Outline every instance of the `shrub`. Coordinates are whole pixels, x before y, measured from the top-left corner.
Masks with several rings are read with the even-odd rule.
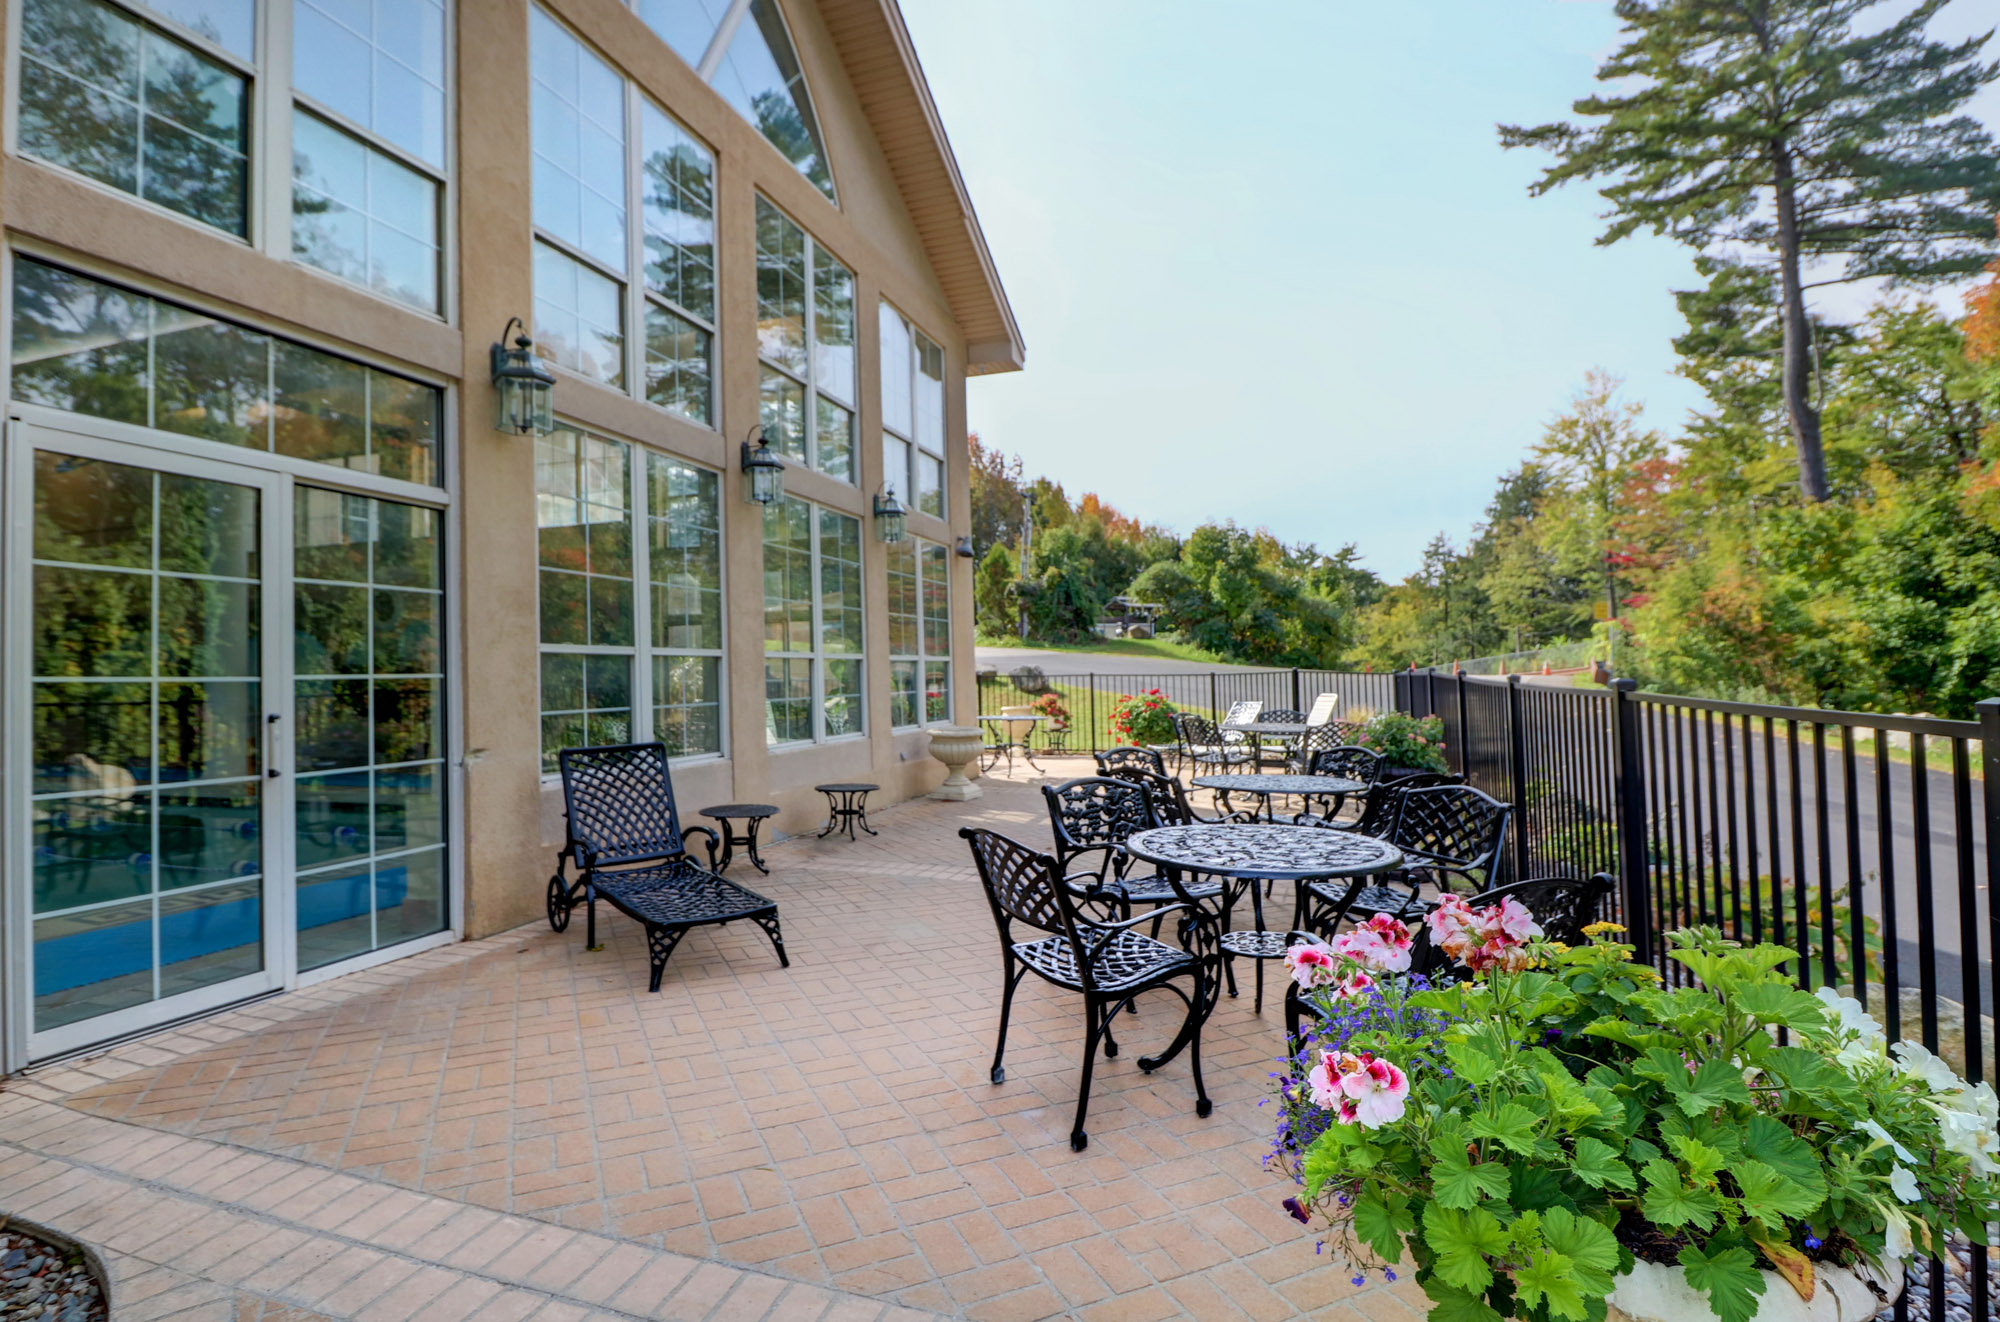
[[[1157,688],[1137,695],[1120,695],[1112,706],[1107,725],[1112,734],[1124,743],[1139,746],[1174,744],[1176,738],[1172,717],[1176,709]]]
[[[1363,727],[1358,743],[1382,754],[1388,766],[1443,773],[1449,770],[1445,755],[1442,719],[1435,716],[1420,719],[1402,712],[1390,711],[1373,715]]]

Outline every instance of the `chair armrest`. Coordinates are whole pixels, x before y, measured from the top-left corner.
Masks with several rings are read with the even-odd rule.
[[[707,837],[705,846],[709,861],[709,870],[715,870],[718,854],[719,838],[717,832],[711,828],[699,825],[682,827],[681,831],[684,846],[683,854],[690,852],[685,849],[688,836],[699,833]]]

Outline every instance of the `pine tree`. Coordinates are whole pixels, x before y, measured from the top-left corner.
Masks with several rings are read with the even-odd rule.
[[[1807,286],[1884,277],[1895,283],[1927,285],[1975,274],[1991,253],[1993,214],[2000,209],[2000,155],[1985,128],[1958,111],[2000,68],[1980,58],[1991,32],[1953,45],[1930,40],[1924,28],[1949,0],[1926,0],[1878,31],[1857,32],[1856,20],[1887,0],[1617,0],[1625,42],[1597,71],[1617,92],[1575,101],[1575,114],[1598,123],[1500,127],[1504,147],[1545,147],[1558,157],[1529,190],[1537,196],[1572,180],[1597,179],[1612,208],[1600,243],[1614,243],[1645,227],[1712,254],[1737,247],[1775,267],[1782,338],[1782,396],[1805,496],[1817,502],[1828,494],[1819,415],[1810,393],[1811,345],[1804,294]]]

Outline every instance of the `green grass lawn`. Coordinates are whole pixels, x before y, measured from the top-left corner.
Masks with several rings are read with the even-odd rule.
[[[1091,653],[1146,657],[1204,664],[1235,664],[1193,645],[1164,639],[1111,639],[1101,638],[1082,643],[1056,643],[1036,639],[1020,640],[1012,638],[980,638],[983,645],[1027,648],[1067,653]]]

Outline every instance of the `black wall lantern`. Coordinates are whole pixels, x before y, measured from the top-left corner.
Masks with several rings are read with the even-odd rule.
[[[772,449],[760,425],[741,444],[741,467],[745,476],[745,498],[747,502],[762,505],[775,504],[783,499],[783,462]]]
[[[554,430],[552,395],[555,378],[548,366],[532,352],[533,344],[518,317],[511,318],[499,342],[491,346],[492,381],[495,392],[495,430],[539,437],[548,435]],[[515,336],[510,348],[507,336],[518,329],[521,333]]]
[[[874,498],[873,511],[875,517],[877,538],[883,543],[892,544],[900,543],[906,537],[906,513],[892,489],[885,494],[878,492]]]
[[[958,539],[955,548],[955,554],[960,557],[971,559],[977,558],[972,539],[968,534]]]

